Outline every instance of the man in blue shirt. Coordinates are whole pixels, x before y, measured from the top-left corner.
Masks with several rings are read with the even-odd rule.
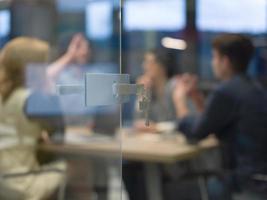
[[[224,165],[224,171],[231,180],[231,189],[235,189],[233,185],[237,185],[242,192],[241,200],[250,199],[267,199],[267,114],[267,90],[261,83],[246,76],[246,72],[254,50],[253,44],[250,39],[244,36],[235,34],[227,34],[215,38],[212,44],[213,48],[212,55],[212,63],[214,74],[221,82],[217,89],[210,95],[207,102],[199,116],[192,116],[189,112],[186,102],[187,97],[191,95],[195,99],[198,106],[201,105],[201,96],[196,88],[196,77],[189,75],[185,75],[179,78],[173,95],[173,99],[176,106],[176,113],[181,119],[179,126],[179,130],[186,134],[189,139],[198,140],[203,138],[211,134],[215,134],[222,144],[222,150]]]

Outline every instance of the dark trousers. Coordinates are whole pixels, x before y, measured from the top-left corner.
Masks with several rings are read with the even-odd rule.
[[[142,163],[136,162],[125,162],[123,165],[122,172],[122,176],[126,190],[128,194],[130,200],[147,200],[146,190],[145,183],[145,173],[144,166]]]
[[[196,178],[188,178],[177,180],[173,180],[166,176],[163,172],[165,170],[161,170],[162,172],[162,185],[163,199],[166,200],[200,200],[200,196],[198,184]],[[130,200],[147,200],[147,195],[145,175],[145,168],[143,163],[137,162],[124,162],[122,170],[122,177],[124,182],[125,188],[128,194]]]

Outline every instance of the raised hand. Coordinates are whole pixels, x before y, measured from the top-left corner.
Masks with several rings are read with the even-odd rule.
[[[80,33],[78,33],[74,35],[68,47],[66,54],[66,55],[72,62],[74,58],[75,59],[77,51],[78,51],[81,41],[82,43],[84,39],[84,36]]]
[[[197,77],[193,75],[188,74],[184,74],[176,77],[176,81],[174,90],[172,96],[174,104],[176,108],[176,110],[177,116],[182,117],[186,116],[188,114],[189,110],[187,106],[187,98],[191,96],[197,89]]]
[[[185,75],[180,75],[176,77],[176,81],[174,90],[173,94],[173,98],[174,102],[181,101],[181,100],[185,100],[189,95],[192,90],[193,90],[194,86],[194,81],[190,74],[183,74]]]

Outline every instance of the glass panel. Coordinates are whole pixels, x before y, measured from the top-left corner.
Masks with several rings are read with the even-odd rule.
[[[260,0],[256,2],[248,1],[242,1],[241,7],[239,1],[216,1],[216,2],[208,0],[196,0],[196,22],[199,39],[197,44],[199,49],[198,53],[199,73],[200,78],[204,81],[211,84],[204,84],[207,85],[211,85],[215,80],[214,74],[212,73],[211,62],[211,45],[212,39],[222,32],[229,33],[238,33],[247,35],[253,38],[257,50],[256,50],[248,71],[249,75],[254,77],[266,75],[266,62],[263,55],[266,50],[265,45],[261,45],[266,37],[267,25],[266,21],[267,17],[266,6],[267,8],[267,2],[263,0]],[[246,15],[245,12],[237,12],[238,9],[245,10],[250,10],[251,15]],[[211,11],[209,8],[211,7],[215,8]],[[223,10],[227,10],[226,12],[222,12]]]
[[[189,44],[186,40],[187,14],[186,6],[189,1],[183,0],[126,0],[123,1],[122,12],[123,16],[122,21],[122,62],[123,72],[130,74],[132,83],[143,84],[152,93],[150,99],[150,104],[147,109],[142,109],[143,101],[143,96],[139,97],[133,96],[130,102],[123,106],[123,127],[122,131],[123,137],[122,148],[124,159],[122,171],[124,184],[130,200],[141,199],[155,200],[172,199],[199,199],[197,181],[182,181],[181,178],[185,173],[187,163],[178,161],[186,154],[179,154],[179,152],[187,152],[183,147],[187,148],[185,139],[182,134],[176,134],[176,123],[177,119],[172,99],[172,94],[175,84],[174,76],[184,70],[182,66],[188,67],[185,52]],[[150,121],[150,125],[146,126],[147,116]],[[191,196],[189,191],[194,191]]]
[[[0,80],[5,88],[1,93],[0,120],[0,133],[5,140],[4,144],[0,145],[0,153],[7,157],[5,161],[0,159],[1,173],[28,173],[19,178],[24,184],[16,185],[17,176],[3,183],[9,192],[4,195],[12,195],[16,193],[34,199],[48,198],[53,194],[54,198],[77,200],[89,199],[98,200],[114,200],[121,199],[121,140],[119,130],[121,122],[120,102],[115,101],[107,102],[105,94],[113,95],[113,88],[109,81],[128,80],[120,77],[120,0],[46,0],[44,1],[13,1],[7,4],[0,2],[0,43],[2,50],[1,57]],[[7,148],[11,148],[15,156],[5,154]],[[10,79],[14,87],[7,86]],[[11,196],[5,198],[0,195],[0,199],[11,199]],[[104,74],[103,79],[94,79]],[[11,167],[1,169],[4,164]],[[30,187],[26,188],[29,182]],[[8,181],[11,183],[9,188]]]
[[[248,71],[250,76],[265,85],[267,70],[267,47],[266,43],[267,21],[267,0],[254,1],[248,0],[154,0],[124,0],[122,7],[122,72],[130,74],[132,83],[143,84],[152,91],[151,101],[148,109],[144,109],[145,105],[144,98],[133,95],[128,103],[123,105],[122,114],[122,145],[123,159],[122,176],[126,191],[130,200],[141,199],[155,200],[170,199],[211,199],[216,198],[228,199],[236,195],[229,192],[229,184],[224,181],[231,176],[240,176],[234,172],[229,172],[229,156],[234,160],[240,160],[240,155],[236,155],[238,148],[231,148],[233,144],[227,139],[228,131],[218,127],[219,137],[206,138],[196,145],[185,137],[186,131],[188,136],[200,137],[205,128],[212,126],[212,115],[209,111],[202,113],[203,110],[210,108],[216,104],[216,108],[223,107],[219,103],[208,98],[209,95],[216,96],[218,83],[224,85],[223,76],[218,70],[222,65],[218,58],[224,57],[234,64],[243,51],[237,48],[241,43],[239,37],[219,37],[212,45],[214,38],[222,34],[242,34],[251,38],[255,49]],[[179,97],[173,103],[173,92],[179,96],[182,82],[190,79],[188,75],[183,73],[191,73],[198,77],[197,86],[188,93],[181,106]],[[218,142],[222,142],[227,148],[218,148]],[[202,96],[200,101],[195,96],[197,90]],[[147,116],[151,120],[148,128],[145,123]],[[199,103],[205,100],[207,107],[202,105],[200,110]],[[214,172],[220,172],[220,178],[214,176]],[[184,130],[184,133],[178,132],[177,127]],[[251,190],[251,188],[244,187],[244,191]],[[253,51],[248,44],[248,52]],[[210,118],[210,124],[204,120]],[[188,118],[184,118],[184,110]],[[242,56],[249,59],[250,55]],[[201,123],[193,124],[194,120]],[[197,120],[200,114],[202,120]],[[227,67],[234,67],[230,63]],[[215,75],[211,65],[215,68]],[[144,112],[139,111],[140,106]],[[195,127],[193,134],[191,128]],[[226,80],[234,78],[230,76]],[[234,45],[236,49],[232,52]],[[237,140],[241,139],[237,135]],[[222,138],[223,133],[226,137]],[[238,75],[237,71],[234,75]]]

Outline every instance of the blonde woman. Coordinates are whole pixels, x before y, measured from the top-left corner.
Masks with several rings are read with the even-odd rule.
[[[65,164],[61,162],[54,163],[49,166],[40,166],[36,158],[36,144],[43,130],[54,131],[58,128],[53,124],[47,124],[50,126],[46,126],[39,119],[37,122],[38,113],[33,107],[42,109],[46,105],[50,105],[56,102],[55,99],[51,101],[49,97],[43,98],[35,93],[31,93],[24,87],[25,83],[25,69],[28,64],[37,63],[42,63],[47,62],[49,51],[49,46],[46,42],[32,38],[22,37],[14,39],[8,43],[6,45],[1,52],[0,57],[0,170],[1,174],[23,173],[35,170],[49,169],[49,168],[65,170]],[[48,172],[39,174],[17,177],[4,180],[4,184],[9,188],[15,191],[21,192],[23,194],[20,199],[27,200],[39,200],[47,198],[54,192],[63,180],[63,175],[58,173]],[[38,102],[32,100],[38,98]],[[31,103],[35,104],[32,108]],[[51,127],[48,129],[45,127]]]

